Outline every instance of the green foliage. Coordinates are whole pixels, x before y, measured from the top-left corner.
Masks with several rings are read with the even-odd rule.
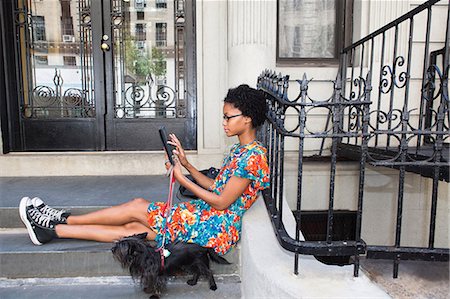
[[[164,54],[159,48],[153,47],[150,53],[144,50],[139,50],[135,42],[130,36],[125,39],[125,64],[127,71],[127,73],[134,77],[138,81],[144,81],[147,77],[152,76],[159,78],[166,76],[166,58]]]
[[[164,77],[166,74],[166,58],[163,52],[159,49],[153,46],[152,50],[150,66],[151,73],[158,77]]]

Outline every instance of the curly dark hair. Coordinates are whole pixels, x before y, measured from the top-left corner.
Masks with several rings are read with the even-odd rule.
[[[265,120],[267,111],[267,106],[264,93],[262,91],[252,88],[246,84],[242,84],[235,88],[229,89],[227,94],[224,100],[225,103],[233,104],[233,106],[241,111],[243,115],[252,118],[252,126],[256,128],[263,124]]]

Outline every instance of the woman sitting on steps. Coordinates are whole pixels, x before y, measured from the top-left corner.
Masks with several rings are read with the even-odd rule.
[[[239,142],[232,146],[229,155],[225,158],[219,173],[215,179],[208,178],[189,163],[178,137],[170,133],[168,142],[176,147],[174,151],[175,163],[173,170],[175,178],[178,182],[196,195],[198,199],[173,205],[167,218],[163,214],[164,202],[150,202],[142,198],[138,198],[126,203],[83,215],[71,215],[65,211],[51,208],[38,198],[31,199],[27,197],[22,199],[19,206],[20,216],[26,227],[33,243],[39,246],[56,238],[68,238],[110,242],[118,240],[126,236],[147,232],[147,239],[154,240],[161,246],[165,239],[166,243],[177,241],[192,242],[201,246],[213,248],[219,254],[226,254],[239,240],[243,215],[257,199],[259,191],[269,186],[269,171],[266,156],[266,149],[256,139],[256,129],[264,122],[267,109],[264,94],[246,85],[242,85],[229,90],[224,101],[222,124],[227,137],[237,136]],[[189,180],[182,172],[181,165],[197,180],[198,185]],[[170,168],[170,163],[166,160],[166,168]]]

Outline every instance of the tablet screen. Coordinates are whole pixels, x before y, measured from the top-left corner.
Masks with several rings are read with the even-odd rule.
[[[167,143],[167,135],[166,128],[164,127],[160,127],[159,130],[159,135],[161,138],[161,142],[162,142],[164,146],[164,150],[165,150],[171,164],[173,165],[173,157],[172,159],[173,151],[174,147],[171,145]]]
[[[172,165],[174,165],[174,162],[172,156],[174,147],[166,142],[168,141],[167,134],[166,130],[164,126],[161,126],[159,129],[160,137],[167,155],[169,160]]]

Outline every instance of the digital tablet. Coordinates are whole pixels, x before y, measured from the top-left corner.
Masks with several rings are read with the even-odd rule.
[[[159,129],[159,131],[160,137],[167,155],[169,160],[172,165],[174,165],[174,162],[172,157],[173,153],[174,146],[173,146],[169,144],[168,143],[167,133],[165,127],[163,126],[162,125]]]

